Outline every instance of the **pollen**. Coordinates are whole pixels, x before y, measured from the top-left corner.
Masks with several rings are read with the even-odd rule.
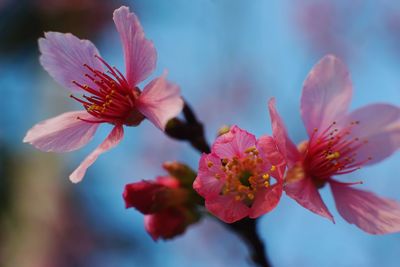
[[[139,88],[131,88],[123,75],[114,67],[112,67],[103,59],[96,55],[95,58],[99,60],[108,70],[107,73],[93,68],[87,64],[83,64],[87,72],[82,75],[91,83],[86,84],[73,80],[72,83],[89,94],[88,96],[84,95],[80,98],[71,95],[72,98],[81,103],[89,114],[96,118],[95,123],[108,122],[114,124],[124,124],[130,126],[138,125],[144,118],[144,117],[136,108],[133,104],[140,93]]]
[[[336,125],[336,121],[332,123],[325,128],[317,133],[311,135],[310,140],[306,144],[306,148],[300,151],[303,153],[303,160],[301,168],[305,173],[307,175],[323,181],[334,175],[346,174],[357,170],[370,159],[366,157],[364,159],[357,154],[361,147],[367,144],[367,140],[360,140],[360,137],[355,134],[356,133],[355,129],[359,127],[360,121],[356,120],[350,122],[346,125]],[[293,167],[291,171],[290,169],[285,177],[290,177],[290,179],[297,177],[296,172]]]
[[[326,156],[326,159],[331,160],[340,158],[340,153],[337,151],[333,153]]]
[[[259,189],[269,187],[271,175],[269,172],[275,170],[276,166],[271,166],[271,170],[265,171],[265,165],[264,161],[259,154],[256,147],[250,147],[244,151],[244,155],[240,157],[234,157],[230,159],[222,159],[220,168],[224,175],[224,185],[221,191],[221,195],[229,195],[233,196],[235,200],[242,201],[248,206],[252,204]]]

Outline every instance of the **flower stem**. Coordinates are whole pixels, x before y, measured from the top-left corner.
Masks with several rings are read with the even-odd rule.
[[[257,220],[253,219],[246,218],[231,224],[225,224],[227,227],[241,237],[248,247],[251,255],[251,259],[257,266],[264,267],[270,267],[272,266],[267,257],[264,243],[260,238],[257,232]]]
[[[171,119],[168,123],[165,130],[166,134],[172,138],[184,141],[188,141],[195,149],[201,153],[210,153],[210,148],[206,140],[204,133],[204,129],[203,125],[197,118],[195,114],[187,103],[185,102],[183,110],[184,120],[177,118]]]

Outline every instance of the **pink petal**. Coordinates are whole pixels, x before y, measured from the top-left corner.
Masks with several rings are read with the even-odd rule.
[[[142,93],[138,99],[136,104],[139,111],[157,127],[162,130],[164,130],[166,125],[169,120],[177,116],[181,111],[183,107],[183,101],[180,95],[180,90],[178,86],[170,82],[165,79],[166,73],[164,75],[151,81],[144,89]]]
[[[206,155],[208,154],[202,154],[199,164],[198,175],[195,180],[193,184],[193,188],[202,196],[206,198],[211,197],[218,195],[221,191],[224,181],[225,175],[221,169],[221,160],[216,155],[212,154]],[[219,179],[216,178],[216,175],[219,175]]]
[[[352,127],[350,137],[353,138],[359,138],[360,142],[368,141],[369,142],[364,144],[357,150],[357,154],[354,158],[356,162],[360,162],[365,161],[369,156],[373,158],[362,165],[374,164],[388,157],[400,147],[400,110],[398,107],[387,104],[372,104],[354,111],[347,117],[347,126],[352,122],[356,121],[360,122]]]
[[[245,150],[256,145],[256,140],[255,136],[246,131],[239,128],[239,127],[235,125],[231,127],[229,132],[222,135],[217,138],[212,147],[212,151],[220,158],[227,158],[229,159],[236,156],[240,158],[245,155]]]
[[[337,208],[342,217],[350,224],[354,224],[361,229],[371,234],[382,234],[400,232],[400,204],[397,202],[389,199],[381,198],[370,192],[355,189],[347,185],[336,182],[331,182],[330,184]]]
[[[311,179],[307,177],[296,181],[290,182],[285,185],[284,189],[287,195],[292,198],[298,203],[305,208],[321,216],[328,218],[334,222],[333,217],[327,208],[322,199],[316,187],[313,183]]]
[[[160,184],[156,183],[152,181],[143,181],[145,180],[139,182],[127,184],[125,185],[125,189],[123,193],[123,197],[125,202],[125,207],[128,208],[133,207],[142,213],[145,214],[153,213],[155,206],[154,199],[156,194],[162,190],[166,188],[166,187]]]
[[[128,7],[123,6],[114,11],[113,18],[115,24],[118,32],[119,32],[124,52],[126,68],[126,77],[130,86],[133,88],[140,82],[147,78],[155,68],[156,64],[157,54],[152,42],[150,40],[146,39],[141,25],[138,19],[134,13],[131,13]]]
[[[78,117],[88,120],[97,120],[85,111],[75,111],[64,113],[58,116],[41,122],[32,127],[27,133],[22,142],[30,143],[38,149],[48,152],[69,152],[80,148],[85,145],[91,140],[99,125],[99,123],[91,123],[80,120]]]
[[[259,152],[261,157],[271,164],[268,168],[271,168],[271,165],[274,165],[277,169],[276,171],[272,172],[272,175],[280,180],[282,180],[286,167],[286,160],[283,156],[279,151],[275,141],[275,139],[270,136],[261,136],[257,141],[256,146]]]
[[[221,195],[211,199],[206,199],[205,205],[207,210],[217,217],[223,221],[227,223],[232,223],[241,219],[245,217],[249,214],[249,208],[241,201],[235,200],[233,196],[224,195],[226,196]]]
[[[269,212],[274,209],[277,205],[281,197],[283,188],[281,183],[277,183],[268,188],[263,189],[257,192],[256,196],[249,213],[249,217],[252,218],[256,218],[264,214]]]
[[[149,215],[145,215],[144,220],[145,228],[155,242],[160,238],[165,239],[170,239],[178,235],[183,233],[186,229],[187,223],[185,215],[185,209],[169,209]]]
[[[94,57],[99,54],[97,49],[89,40],[82,40],[69,33],[64,34],[56,32],[45,32],[45,38],[39,38],[39,49],[41,53],[40,62],[43,67],[50,75],[53,79],[66,88],[72,91],[80,91],[81,89],[72,82],[74,80],[83,85],[87,85],[94,88],[98,88],[96,84],[92,82],[92,81],[84,75],[90,73],[88,69],[82,65],[87,64],[93,68],[102,71],[103,67],[100,61]]]
[[[287,159],[289,164],[292,165],[300,159],[300,154],[297,148],[288,136],[286,128],[281,118],[276,109],[275,104],[275,99],[271,98],[268,103],[272,126],[273,134],[276,143],[282,155]]]
[[[70,176],[69,179],[70,177],[71,182],[76,183],[80,182],[83,178],[86,172],[87,168],[91,166],[101,154],[111,149],[117,145],[122,139],[123,137],[123,127],[120,125],[116,125],[111,132],[107,137],[92,153],[87,156],[84,160],[78,167]]]
[[[322,131],[335,121],[340,120],[346,113],[351,100],[352,88],[350,77],[346,65],[333,55],[328,55],[321,59],[313,68],[304,82],[301,100],[301,114],[308,133],[311,136],[315,128],[316,128]]]

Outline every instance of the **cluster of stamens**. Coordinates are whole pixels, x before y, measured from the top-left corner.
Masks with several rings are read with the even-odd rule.
[[[319,129],[315,129],[308,143],[303,152],[304,157],[303,166],[307,174],[316,179],[325,180],[333,175],[337,175],[349,173],[361,168],[361,166],[371,159],[371,157],[369,157],[364,160],[356,160],[357,152],[362,146],[368,143],[368,140],[361,140],[360,138],[352,136],[352,129],[361,123],[358,121],[352,121],[350,124],[345,126],[339,130],[335,121],[320,133]]]
[[[118,69],[111,66],[101,58],[98,56],[94,56],[106,66],[107,72],[97,70],[86,64],[82,65],[89,71],[84,76],[92,81],[96,88],[86,85],[81,84],[76,81],[72,81],[74,84],[90,94],[89,96],[85,95],[80,98],[71,95],[71,97],[82,104],[89,114],[90,114],[99,120],[89,121],[91,122],[98,123],[105,122],[132,125],[137,125],[144,118],[135,108],[135,101],[141,92],[137,88],[131,89],[127,81]],[[84,120],[86,119],[78,118]]]
[[[245,152],[245,156],[240,158],[234,157],[231,159],[221,159],[221,169],[224,174],[225,182],[221,192],[222,195],[233,195],[237,201],[244,201],[247,205],[251,205],[256,193],[259,188],[271,186],[271,176],[270,172],[274,171],[277,167],[269,165],[261,158],[256,147],[250,147]],[[214,175],[218,179],[222,179],[221,174]],[[209,162],[207,167],[212,167],[214,163]],[[267,170],[265,166],[268,166]]]

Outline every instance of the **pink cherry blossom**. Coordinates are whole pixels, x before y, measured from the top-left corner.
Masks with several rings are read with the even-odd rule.
[[[308,133],[309,139],[301,143],[296,147],[288,137],[284,124],[275,109],[275,99],[270,100],[269,106],[275,139],[280,139],[278,146],[282,154],[287,156],[288,168],[285,177],[284,192],[302,206],[317,214],[325,217],[333,221],[333,217],[324,203],[318,191],[326,184],[330,185],[339,212],[345,220],[372,234],[382,234],[400,231],[400,204],[392,200],[381,198],[371,193],[353,188],[358,182],[339,182],[332,177],[348,174],[355,171],[362,167],[379,162],[394,153],[400,147],[400,109],[390,104],[372,104],[348,113],[348,108],[351,100],[352,88],[350,77],[346,67],[336,56],[328,55],[315,65],[305,80],[301,100],[301,115]]]
[[[191,198],[191,192],[186,188],[182,187],[178,179],[170,176],[160,176],[154,181],[142,181],[125,185],[125,189],[123,196],[125,202],[126,208],[134,207],[145,215],[144,219],[145,227],[147,231],[155,241],[160,238],[165,239],[169,239],[181,234],[186,230],[187,226],[197,221],[198,219],[194,203]]]
[[[110,123],[115,127],[101,145],[90,154],[70,176],[70,180],[75,183],[81,181],[88,167],[94,163],[98,156],[117,145],[123,137],[123,126],[137,126],[146,118],[163,131],[168,120],[179,114],[183,107],[178,86],[166,80],[166,73],[147,84],[142,92],[137,85],[147,78],[156,66],[156,51],[151,41],[145,38],[143,30],[135,14],[131,13],[127,7],[123,6],[114,11],[113,18],[121,39],[125,57],[126,71],[126,76],[102,59],[96,47],[89,40],[82,40],[69,33],[47,32],[44,38],[39,38],[40,61],[44,69],[60,84],[73,93],[83,93],[82,97],[71,95],[73,99],[81,103],[85,110],[65,113],[39,123],[28,131],[23,141],[31,144],[42,151],[64,152],[76,150],[87,144],[92,138],[100,123]]]
[[[230,131],[218,137],[212,147],[211,153],[202,155],[199,164],[198,175],[193,185],[194,189],[205,199],[205,205],[208,211],[226,223],[232,223],[245,217],[256,218],[274,209],[278,203],[282,193],[282,166],[285,166],[282,156],[278,153],[273,137],[265,136],[256,141],[255,136],[243,130],[236,126],[233,126]]]

